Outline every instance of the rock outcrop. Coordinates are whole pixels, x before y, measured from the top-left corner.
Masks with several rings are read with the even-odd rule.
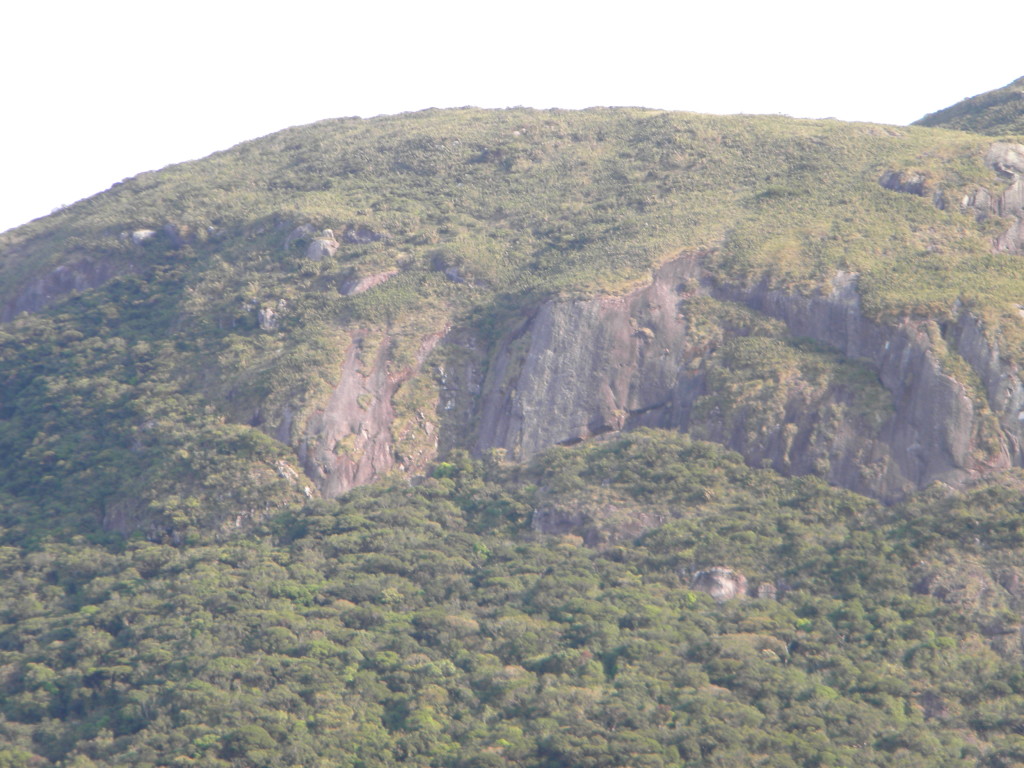
[[[305,472],[316,483],[323,496],[337,496],[355,486],[367,483],[396,467],[411,474],[423,471],[429,461],[436,456],[437,435],[432,426],[425,429],[430,451],[400,454],[398,447],[404,437],[397,427],[395,400],[400,388],[422,370],[423,363],[442,337],[441,333],[430,335],[422,340],[412,362],[404,368],[397,368],[392,359],[393,341],[389,336],[374,337],[367,333],[358,333],[346,350],[338,382],[325,405],[310,416],[301,435],[294,436],[293,414],[287,410],[282,415],[276,431],[277,439],[294,444]]]
[[[291,413],[280,414],[276,436],[295,446],[306,472],[325,495],[336,495],[398,467],[414,472],[452,448],[465,447],[479,454],[499,448],[512,458],[525,459],[555,444],[569,445],[607,433],[641,427],[673,428],[719,442],[742,453],[749,463],[789,474],[818,474],[832,483],[888,501],[936,482],[959,488],[988,473],[1024,464],[1024,389],[1017,367],[1005,361],[977,318],[964,311],[949,324],[910,318],[883,326],[861,313],[855,273],[836,273],[829,290],[806,296],[759,285],[744,287],[715,282],[703,273],[700,253],[681,256],[660,268],[649,285],[624,296],[548,301],[539,305],[490,347],[468,327],[423,337],[412,365],[393,371],[390,339],[357,335],[347,351],[337,386],[324,407],[308,418],[296,435]],[[775,407],[756,419],[750,405],[732,403],[716,387],[717,355],[730,339],[742,337],[748,329],[722,327],[712,342],[695,332],[687,304],[701,297],[742,306],[776,322],[791,336],[812,339],[873,372],[878,398],[892,405],[865,416],[856,409],[857,387],[838,378],[812,383],[798,371],[774,381]],[[413,379],[436,392],[437,407],[418,413],[416,455],[399,450],[394,399],[402,386]],[[538,515],[536,525],[556,528],[559,515]],[[423,364],[437,345],[444,363],[426,368]],[[968,381],[956,372],[958,359],[973,373]],[[260,325],[270,331],[277,317],[267,316]]]
[[[268,305],[260,307],[257,314],[258,327],[263,331],[271,332],[278,330],[280,323],[281,317],[287,308],[287,301],[281,298],[273,307]]]
[[[1007,230],[994,237],[992,243],[993,250],[997,252],[1024,253],[1024,145],[1005,142],[994,142],[985,156],[985,164],[1003,178],[1011,183],[1005,190],[994,192],[986,187],[977,187],[963,196],[959,204],[963,210],[972,212],[980,222],[993,216],[1009,218],[1011,222]],[[891,170],[884,173],[879,179],[879,184],[889,190],[930,199],[937,208],[945,210],[948,204],[946,193],[939,184],[926,173],[909,170],[897,171]]]
[[[933,321],[908,318],[889,326],[873,322],[861,313],[854,273],[837,273],[830,290],[810,297],[759,286],[744,288],[717,283],[703,277],[698,254],[688,254],[660,268],[650,285],[623,297],[547,301],[519,323],[485,358],[445,372],[441,399],[452,418],[449,427],[468,437],[477,453],[497,448],[520,460],[555,444],[568,445],[605,433],[643,426],[691,431],[742,452],[749,462],[792,474],[817,473],[835,484],[890,501],[938,481],[957,488],[987,473],[1023,463],[1021,426],[1024,392],[1016,367],[1004,361],[976,318],[962,311],[958,320],[941,327]],[[791,336],[811,338],[869,366],[893,405],[880,422],[852,416],[855,391],[839,382],[814,392],[799,377],[789,382],[775,421],[754,432],[744,414],[727,416],[701,405],[707,402],[708,375],[716,350],[694,338],[682,308],[688,290],[745,306],[784,323]],[[960,357],[969,364],[983,385],[983,392],[956,376],[949,362]],[[441,445],[460,443],[442,434]]]
[[[73,292],[82,292],[98,288],[115,277],[135,271],[135,267],[130,260],[122,258],[85,256],[32,278],[20,286],[16,294],[0,308],[0,322],[8,322],[23,312],[35,313]]]
[[[294,228],[286,237],[283,244],[283,250],[287,252],[295,245],[304,241],[312,237],[316,233],[316,229],[312,224],[306,223]]]
[[[484,380],[480,384],[479,411],[474,448],[479,451],[502,447],[513,457],[524,458],[552,445],[572,443],[629,426],[672,424],[685,428],[693,400],[700,390],[699,378],[688,373],[687,362],[693,357],[685,321],[679,313],[679,286],[700,269],[696,258],[683,258],[662,267],[651,285],[628,296],[546,302],[500,342],[490,359]]]
[[[479,454],[499,448],[512,458],[525,459],[553,445],[567,445],[638,426],[682,430],[740,451],[749,463],[789,474],[817,474],[838,485],[888,501],[937,482],[959,488],[984,475],[1024,463],[1024,382],[979,318],[960,306],[946,322],[909,317],[880,324],[863,315],[854,273],[838,272],[827,286],[812,295],[776,289],[767,282],[739,286],[705,274],[701,252],[683,254],[657,270],[649,284],[622,296],[549,300],[529,308],[495,340],[486,340],[472,327],[424,331],[412,363],[395,363],[388,334],[371,339],[368,330],[354,333],[332,395],[313,415],[286,408],[268,419],[270,433],[292,446],[322,493],[334,496],[398,466],[413,473],[454,447],[468,448]],[[752,330],[718,319],[711,335],[696,327],[692,310],[700,298],[737,306],[779,326],[774,339],[811,339],[831,352],[802,352],[838,370],[851,361],[869,370],[880,407],[867,414],[858,404],[865,382],[851,383],[839,376],[811,378],[797,365],[750,386],[761,391],[745,400],[729,399],[722,352]],[[996,250],[1022,251],[1024,240],[1024,145],[996,141],[984,162],[1009,183],[1001,192],[978,188],[961,202],[979,218],[999,216],[1013,224],[993,241]],[[39,310],[67,293],[94,288],[135,268],[129,257],[79,257],[28,281],[0,310],[0,320]],[[342,241],[364,246],[387,238],[364,226],[348,225],[340,236],[304,225],[294,228],[284,241],[315,261],[334,256]],[[923,173],[891,171],[878,181],[889,190],[923,196],[944,208],[948,194]],[[361,294],[399,274],[395,267],[368,276],[339,278],[333,286],[343,295]],[[411,415],[396,416],[395,398],[408,381],[432,392]],[[187,239],[186,229],[126,232],[124,251],[141,251],[152,238]],[[255,306],[257,326],[266,334],[281,330],[285,304]],[[444,255],[436,255],[430,264],[455,282],[477,283]],[[416,429],[415,450],[403,452],[399,444]],[[440,347],[428,368],[427,355]]]
[[[889,501],[938,481],[958,488],[987,473],[1024,464],[1024,386],[1017,366],[1006,360],[978,318],[961,308],[955,320],[943,324],[911,317],[889,325],[873,322],[861,312],[855,273],[836,273],[829,290],[806,296],[759,285],[744,287],[714,281],[704,274],[699,252],[677,258],[658,270],[650,284],[624,296],[544,301],[490,347],[469,327],[425,335],[413,363],[395,371],[389,338],[372,340],[360,333],[347,351],[337,386],[323,408],[296,425],[294,412],[278,413],[272,434],[296,448],[304,469],[325,495],[337,495],[398,466],[414,473],[451,448],[466,447],[478,453],[501,448],[512,458],[524,459],[555,444],[567,445],[607,433],[644,426],[688,431],[740,451],[749,463],[789,474],[817,474],[840,486]],[[790,336],[810,338],[868,366],[892,407],[873,420],[856,415],[856,389],[839,381],[812,384],[798,373],[774,382],[777,403],[756,422],[747,404],[730,405],[716,389],[716,355],[729,340],[747,333],[746,329],[722,327],[712,342],[696,333],[686,307],[698,297],[737,304],[782,324]],[[21,311],[37,311],[58,295],[94,287],[131,268],[129,261],[83,259],[36,279],[2,310],[5,321]],[[395,394],[412,379],[436,391],[437,409],[428,404],[417,417],[416,451],[402,453],[396,431]],[[279,329],[284,304],[261,306],[257,325],[266,333]],[[344,294],[360,293],[394,276],[393,269],[338,287]],[[445,363],[424,368],[427,355],[440,343]],[[1009,153],[994,161],[1012,170],[1015,154]],[[973,376],[956,374],[958,359]]]
[[[344,229],[342,235],[343,242],[351,244],[367,244],[381,241],[385,239],[383,234],[365,225],[349,224]]]
[[[361,277],[354,277],[346,279],[338,285],[338,289],[339,293],[346,296],[360,294],[387,281],[399,273],[399,269],[392,269]]]
[[[699,571],[693,575],[690,587],[695,591],[706,593],[716,601],[720,603],[735,599],[741,599],[747,596],[747,579],[743,574],[730,568],[718,566]]]
[[[1005,178],[1011,181],[1010,186],[997,195],[993,195],[985,190],[984,200],[980,199],[973,200],[968,204],[982,219],[991,214],[1010,218],[1012,222],[1008,229],[994,239],[994,248],[998,251],[1020,253],[1024,252],[1024,145],[1001,142],[992,145],[985,159],[987,165]]]
[[[97,289],[116,277],[131,274],[140,274],[142,270],[134,257],[145,248],[166,246],[175,249],[197,242],[190,228],[168,221],[158,229],[140,228],[121,231],[116,237],[117,248],[98,251],[76,250],[67,253],[63,264],[49,269],[36,267],[36,271],[15,283],[16,289],[0,306],[0,323],[9,322],[22,312],[37,313],[73,293],[81,293]],[[1,255],[4,259],[22,255],[18,252],[25,246],[21,246]]]
[[[886,171],[879,180],[880,185],[889,190],[931,199],[938,209],[946,209],[946,198],[942,191],[928,174],[915,171]]]
[[[336,253],[340,246],[339,242],[335,239],[333,231],[329,229],[324,229],[320,236],[312,240],[307,247],[306,252],[306,258],[315,261],[321,261],[326,258],[330,258]]]
[[[861,460],[834,462],[827,478],[836,484],[889,500],[937,481],[957,487],[985,473],[1021,463],[1019,411],[1013,398],[1002,398],[992,409],[984,393],[973,392],[970,382],[959,380],[943,367],[942,359],[958,352],[969,363],[979,365],[982,381],[993,389],[1020,386],[1015,369],[994,358],[976,320],[963,313],[959,321],[941,328],[934,321],[907,319],[892,325],[881,325],[870,320],[861,313],[855,287],[855,276],[839,274],[830,295],[804,297],[762,286],[747,290],[715,285],[714,292],[784,321],[792,334],[812,338],[838,349],[847,356],[870,362],[893,401],[893,415],[881,429],[876,443]]]
[[[610,492],[602,498],[579,499],[563,496],[555,500],[546,500],[535,509],[531,518],[532,531],[548,535],[579,535],[587,547],[603,548],[620,542],[634,540],[646,532],[657,528],[665,523],[665,516],[649,509],[637,513],[633,505],[617,498]]]

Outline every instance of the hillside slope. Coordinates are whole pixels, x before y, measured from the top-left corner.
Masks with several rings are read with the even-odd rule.
[[[915,125],[934,127],[941,127],[996,136],[1021,135],[1024,131],[1024,78],[1020,78],[1004,87],[965,99],[957,104],[930,114],[915,122]]]
[[[245,537],[181,547],[135,539],[49,541],[0,549],[0,764],[15,766],[179,766],[304,768],[401,766],[583,768],[751,765],[778,768],[833,766],[1014,766],[1023,758],[1022,583],[1019,489],[990,487],[956,498],[933,494],[890,509],[812,478],[787,479],[745,466],[737,454],[666,431],[639,431],[605,443],[552,449],[526,467],[454,456],[418,486],[386,481],[268,518]]]
[[[284,131],[200,160],[127,180],[107,192],[3,235],[0,266],[1,333],[0,482],[9,519],[75,525],[80,521],[172,539],[232,528],[312,496],[333,496],[396,469],[415,476],[456,447],[526,458],[544,448],[638,426],[667,427],[720,441],[782,472],[809,473],[889,501],[938,481],[957,488],[1021,463],[1021,261],[1024,148],[960,132],[767,117],[717,117],[638,110],[547,111],[466,109],[325,122]]]
[[[0,237],[0,766],[282,768],[492,768],[935,766],[1003,768],[1024,763],[1024,513],[1024,382],[1024,136],[763,117],[718,117],[639,110],[463,110],[320,123],[281,132],[198,161],[130,179],[104,193]]]

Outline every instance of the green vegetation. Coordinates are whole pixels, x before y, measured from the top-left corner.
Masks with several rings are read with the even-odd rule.
[[[377,319],[408,310],[410,302],[474,303],[493,291],[616,291],[647,276],[649,268],[681,250],[721,246],[718,264],[731,277],[759,277],[766,269],[779,281],[812,288],[839,266],[868,273],[890,266],[918,283],[940,263],[967,276],[979,271],[973,261],[987,250],[969,218],[877,187],[883,170],[913,168],[928,173],[955,194],[962,186],[999,183],[982,163],[988,141],[962,134],[771,117],[719,117],[643,110],[533,111],[519,109],[493,112],[465,109],[376,118],[332,120],[283,131],[194,162],[129,179],[103,194],[6,234],[3,288],[16,291],[21,281],[5,274],[35,270],[83,252],[177,261],[161,249],[184,237],[203,255],[217,254],[235,279],[213,272],[200,281],[207,292],[196,308],[217,316],[217,299],[237,305],[233,292],[246,287],[264,294],[299,295],[347,276],[400,267],[404,277],[350,303],[355,317]],[[298,256],[310,237],[294,241],[287,254],[280,251],[291,229],[306,222],[339,233],[354,227],[381,239],[349,244],[325,264],[303,264]],[[879,310],[907,308],[908,294],[892,293],[881,284],[866,290],[868,303]],[[457,269],[466,282],[460,290],[428,276],[440,267]],[[140,249],[119,235],[141,227],[159,232]],[[998,273],[977,275],[968,291],[983,296]],[[178,234],[170,236],[160,229],[169,222]]]
[[[319,123],[277,133],[198,161],[143,175],[0,237],[0,311],[26,306],[0,333],[0,766],[210,766],[667,767],[1010,766],[1024,761],[1022,646],[1024,511],[1016,472],[962,494],[933,489],[890,508],[809,478],[785,479],[691,436],[646,431],[546,453],[524,467],[450,448],[415,484],[398,475],[327,501],[304,474],[311,418],[323,410],[347,359],[395,389],[389,403],[367,389],[351,397],[360,415],[388,405],[392,457],[429,456],[445,415],[436,377],[478,363],[545,298],[619,294],[649,280],[652,269],[681,254],[700,254],[707,281],[809,294],[830,290],[836,271],[855,272],[865,314],[882,322],[912,318],[931,337],[934,360],[964,386],[977,414],[976,448],[987,456],[1000,428],[977,374],[943,339],[941,324],[967,306],[1008,360],[1024,360],[1020,253],[992,253],[991,238],[1010,224],[993,216],[981,222],[955,202],[983,187],[995,195],[1007,184],[983,164],[991,139],[973,133],[762,117],[716,117],[632,109],[573,112],[459,110]],[[873,369],[788,332],[780,322],[681,286],[676,294],[708,386],[694,408],[695,434],[715,426],[757,440],[793,411],[827,432],[841,416],[878,431],[894,406]],[[720,603],[694,588],[696,573],[717,566],[743,574],[752,596]],[[889,191],[878,182],[889,171],[919,177],[929,196]],[[340,461],[363,451],[358,424],[324,449]],[[449,330],[468,343],[430,348]],[[314,260],[306,252],[318,237],[328,242]],[[825,439],[818,474],[828,474]]]
[[[3,391],[0,424],[0,454],[8,457],[0,471],[2,541],[21,541],[51,527],[103,526],[124,532],[147,526],[150,536],[193,537],[305,498],[291,451],[258,430],[230,422],[176,378],[177,366],[194,354],[149,328],[146,318],[159,302],[152,285],[133,278],[117,280],[103,292],[71,301],[62,314],[27,317],[0,331],[0,387]],[[281,374],[315,375],[316,367]]]
[[[996,192],[1005,183],[983,165],[989,139],[957,132],[767,117],[718,117],[635,109],[560,111],[462,109],[377,118],[332,120],[284,131],[199,160],[128,179],[111,190],[0,236],[0,309],[57,268],[121,274],[94,291],[66,295],[40,314],[21,317],[0,331],[0,446],[10,459],[0,470],[0,487],[18,504],[54,519],[122,517],[158,531],[234,522],[236,502],[222,483],[249,472],[257,479],[246,517],[285,507],[304,491],[294,476],[294,456],[263,442],[257,432],[280,437],[296,451],[308,420],[334,388],[347,345],[357,336],[364,349],[387,343],[391,368],[406,370],[429,336],[449,327],[471,327],[490,343],[519,321],[522,311],[547,297],[617,293],[648,280],[652,268],[681,253],[701,252],[708,275],[725,283],[773,285],[804,293],[827,289],[836,269],[858,272],[864,310],[873,317],[948,317],[956,306],[970,306],[1007,356],[1024,346],[1019,254],[992,254],[989,239],[1005,222],[982,222],[952,205],[941,211],[930,200],[881,188],[882,173],[913,170],[953,201],[982,185]],[[396,452],[417,456],[431,447],[415,419],[438,408],[428,373],[398,390]],[[328,227],[336,234],[339,250],[315,262],[304,255],[309,243]],[[216,434],[225,429],[258,449],[234,458],[230,472],[215,466],[237,438]],[[385,274],[390,278],[363,292],[349,295],[356,280]],[[180,482],[185,454],[194,480]],[[259,325],[264,312],[274,311],[274,323]]]
[[[917,121],[915,125],[947,128],[996,136],[1024,135],[1024,78],[1019,78],[1005,87],[965,99],[957,104],[930,114]]]
[[[1021,759],[1020,714],[1024,691],[1019,640],[1021,516],[1019,492],[995,486],[962,496],[921,497],[894,511],[810,479],[786,480],[745,466],[736,455],[683,436],[644,431],[615,441],[552,451],[525,469],[454,456],[419,487],[389,482],[269,518],[247,538],[180,548],[146,541],[53,536],[0,550],[4,587],[0,601],[0,759],[5,765],[266,766],[721,766],[1010,766]],[[552,500],[580,502],[610,492],[630,515],[659,514],[665,523],[639,537],[588,549],[574,532],[549,537],[529,530],[530,509]],[[695,571],[722,565],[744,572],[751,587],[772,583],[776,595],[718,603],[689,587]],[[606,511],[592,506],[590,525],[602,526]]]
[[[853,421],[864,427],[864,435],[874,435],[892,413],[891,394],[879,383],[877,374],[867,363],[849,359],[835,350],[807,339],[793,339],[781,321],[772,320],[735,303],[697,297],[679,305],[692,326],[691,337],[695,343],[715,349],[715,354],[701,360],[707,375],[706,394],[697,400],[692,418],[694,436],[711,439],[710,424],[723,435],[742,434],[746,442],[755,443],[787,421],[787,413],[800,412],[818,424],[808,450],[819,453],[815,437],[833,437],[824,434],[842,421]],[[821,466],[817,473],[827,477],[827,467]],[[960,358],[956,358],[966,369],[971,370]],[[977,376],[971,371],[971,382]]]

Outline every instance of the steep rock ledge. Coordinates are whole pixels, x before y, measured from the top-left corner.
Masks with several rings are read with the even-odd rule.
[[[957,351],[979,377],[990,409],[998,420],[1005,450],[1013,466],[1024,466],[1024,386],[1018,364],[1001,356],[998,344],[987,337],[980,321],[968,312],[961,312],[949,335],[953,340]]]
[[[478,451],[502,447],[514,457],[524,458],[555,444],[570,444],[596,435],[636,425],[664,422],[685,427],[691,403],[700,389],[699,377],[681,374],[692,355],[685,319],[678,313],[679,287],[695,274],[697,261],[682,258],[660,269],[652,285],[626,296],[545,303],[501,342],[489,362],[486,378],[480,385],[479,416],[475,446]]]
[[[985,158],[985,163],[1002,177],[1011,181],[1010,186],[998,195],[993,195],[986,190],[980,190],[965,200],[965,205],[975,211],[978,218],[983,219],[990,215],[1003,216],[1011,219],[1012,223],[1006,231],[996,237],[993,244],[996,251],[1020,253],[1024,251],[1024,145],[999,142],[993,144]]]

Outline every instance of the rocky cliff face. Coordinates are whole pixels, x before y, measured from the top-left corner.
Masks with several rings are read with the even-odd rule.
[[[443,380],[442,400],[465,415],[450,425],[441,445],[467,444],[479,453],[496,447],[521,460],[554,444],[570,444],[606,433],[643,426],[677,429],[723,443],[743,454],[749,462],[793,474],[816,473],[839,485],[888,500],[938,481],[957,488],[984,474],[1022,463],[1020,419],[1024,395],[1017,367],[1003,360],[976,318],[965,312],[948,325],[908,318],[889,326],[870,321],[861,312],[854,274],[837,273],[828,294],[803,296],[758,286],[745,288],[716,283],[702,274],[700,255],[691,253],[662,267],[648,286],[623,297],[550,301],[540,306],[497,343],[490,356]],[[711,344],[696,333],[686,305],[701,296],[731,302],[782,322],[791,336],[816,340],[873,371],[878,390],[892,405],[870,414],[856,412],[857,386],[839,376],[813,381],[799,372],[775,373],[770,394],[731,404],[716,390],[717,354],[750,329],[725,327]],[[757,410],[765,400],[774,400],[767,412]]]
[[[689,254],[661,267],[650,285],[623,297],[550,301],[538,307],[492,349],[441,382],[447,409],[462,414],[441,437],[441,446],[467,444],[479,453],[496,447],[521,460],[553,444],[570,444],[609,432],[643,426],[685,430],[740,451],[749,462],[793,474],[816,473],[839,485],[889,501],[938,481],[958,488],[987,473],[1024,464],[1021,423],[1024,416],[1024,390],[1017,365],[1005,358],[978,318],[958,306],[953,321],[944,323],[908,317],[885,325],[866,318],[861,310],[855,273],[836,273],[829,291],[809,296],[771,289],[765,284],[741,287],[714,280],[702,271],[700,254]],[[687,307],[699,295],[733,303],[783,323],[791,338],[813,339],[851,360],[866,364],[889,407],[870,415],[856,412],[857,386],[838,377],[813,383],[805,376],[776,374],[767,413],[757,401],[738,403],[723,396],[716,356],[732,339],[751,333],[749,328],[722,326],[712,343],[695,333]],[[1001,193],[979,188],[961,202],[978,217],[999,216],[1010,220],[1010,228],[992,240],[995,251],[1020,251],[1024,232],[1024,146],[996,142],[986,156],[986,164],[1012,183]],[[947,206],[946,193],[925,177],[889,172],[879,180],[888,189],[931,198],[938,207]]]
[[[943,328],[929,320],[905,319],[893,325],[879,325],[862,316],[855,291],[855,275],[837,275],[831,296],[803,297],[760,288],[745,290],[719,286],[716,291],[784,321],[792,334],[813,338],[839,350],[849,357],[869,362],[892,399],[893,412],[872,440],[854,425],[842,425],[834,442],[840,454],[827,476],[839,485],[888,499],[938,481],[957,487],[980,475],[1019,462],[1020,431],[1017,402],[1003,397],[993,410],[985,392],[975,392],[974,376],[980,375],[987,388],[1020,387],[1016,369],[1002,364],[989,346],[976,320],[964,313],[958,321]],[[956,354],[979,368],[956,367]]]
[[[497,448],[520,460],[556,444],[568,445],[608,433],[645,426],[687,431],[739,451],[749,463],[789,474],[817,474],[840,486],[889,501],[938,481],[957,488],[993,471],[1024,465],[1024,388],[1017,365],[1007,360],[977,317],[962,308],[950,322],[908,318],[883,325],[866,318],[861,310],[855,273],[836,273],[828,290],[809,296],[773,289],[766,284],[743,287],[716,280],[704,272],[701,253],[687,253],[656,271],[650,284],[623,296],[550,300],[531,309],[492,345],[466,327],[426,334],[403,366],[393,360],[394,339],[364,330],[352,335],[334,390],[322,407],[300,423],[287,407],[265,429],[294,448],[305,471],[325,496],[335,496],[396,468],[414,475],[451,449],[460,447],[481,453]],[[4,313],[40,309],[56,294],[101,284],[131,264],[82,261],[29,283]],[[981,215],[1010,216],[1016,223],[992,247],[1005,248],[1021,225],[1023,154],[1012,145],[996,146],[990,164],[1013,177],[1009,188],[997,195],[982,189],[965,202]],[[738,343],[765,339],[797,349],[801,338],[815,340],[821,348],[795,352],[795,361],[736,379]],[[749,313],[744,321],[725,313],[703,318],[697,308],[708,301]],[[895,191],[940,195],[923,183],[884,177]],[[393,275],[394,270],[363,280],[351,293],[370,290]],[[775,325],[768,335],[752,326],[750,316]]]
[[[34,262],[20,244],[7,255],[19,280],[0,307],[0,321],[43,309],[71,292],[97,288],[121,274],[155,275],[171,263],[185,276],[186,299],[168,301],[167,317],[192,316],[199,335],[208,322],[214,341],[197,345],[215,378],[222,349],[270,369],[296,339],[298,308],[309,295],[366,299],[365,316],[339,302],[305,302],[305,316],[330,326],[348,340],[330,392],[313,412],[299,385],[267,399],[261,389],[231,411],[230,395],[210,386],[213,411],[257,427],[291,447],[322,495],[334,496],[396,468],[414,475],[456,447],[526,459],[540,451],[638,427],[673,428],[738,450],[750,463],[790,474],[816,474],[842,486],[889,501],[938,481],[957,488],[989,473],[1024,464],[1024,384],[998,337],[965,307],[956,307],[943,322],[910,316],[878,323],[863,314],[855,273],[838,272],[813,295],[778,289],[769,281],[738,285],[706,270],[702,251],[683,254],[657,269],[648,284],[625,295],[551,299],[530,307],[491,335],[452,318],[481,308],[518,282],[499,283],[504,255],[473,262],[473,248],[507,240],[528,225],[541,233],[509,271],[536,276],[587,243],[575,236],[571,217],[552,229],[532,211],[477,210],[475,204],[461,214],[490,236],[468,250],[446,250],[455,238],[448,211],[391,217],[387,230],[362,223],[300,224],[278,211],[194,231],[168,223],[141,230],[128,223],[93,231],[92,250],[71,244],[55,269],[57,247]],[[809,144],[798,142],[755,173],[738,164],[736,186],[743,186],[720,230],[704,227],[687,242],[714,242],[731,227],[789,225],[789,199],[803,199],[801,189],[762,183],[801,167],[788,154],[809,152],[844,181],[828,194],[888,210],[875,181],[894,193],[919,196],[949,213],[943,243],[954,249],[973,215],[990,241],[994,253],[1024,253],[1024,145],[979,141],[964,176],[918,152],[883,154],[894,169],[880,173],[875,162],[853,173],[819,150],[826,131]],[[644,180],[631,204],[639,213],[689,187],[704,164],[679,153],[647,157],[606,184],[615,191],[634,173]],[[411,274],[443,277],[459,294],[435,287],[436,313],[413,322]],[[719,139],[699,139],[681,127],[670,134],[679,147],[720,147]],[[682,220],[681,206],[636,223],[636,231]],[[464,173],[488,171],[474,155],[447,168],[461,186]],[[694,204],[712,206],[726,179],[713,176],[700,183],[715,191]],[[602,243],[619,229],[599,221],[587,236]],[[920,206],[929,216],[913,220],[916,233],[939,225],[928,205]],[[640,240],[649,253],[664,253],[664,240]],[[607,268],[611,255],[595,251],[593,267]],[[863,214],[884,234],[891,222]],[[899,253],[911,253],[917,242],[907,234]],[[437,149],[429,142],[409,150],[413,156]],[[521,205],[533,182],[509,197]],[[332,326],[348,310],[355,326]],[[188,245],[196,273],[188,273],[183,248]],[[245,336],[251,330],[265,335],[266,345]],[[239,362],[239,379],[256,369]],[[543,264],[537,253],[558,255]],[[752,261],[751,271],[772,268]],[[558,203],[549,214],[566,216]]]
[[[1004,178],[1010,181],[1010,185],[1000,193],[994,194],[985,189],[980,189],[963,203],[974,210],[980,220],[992,215],[1005,217],[1011,220],[1009,228],[995,238],[993,245],[997,251],[1021,253],[1024,249],[1024,145],[1010,143],[998,142],[992,145],[986,157],[986,164]]]
[[[697,260],[683,257],[661,268],[650,286],[624,297],[547,302],[499,343],[490,360],[480,388],[478,420],[473,446],[479,451],[500,447],[520,459],[555,444],[568,444],[631,426],[671,423],[686,428],[693,399],[700,389],[698,377],[685,373],[695,351],[687,336],[687,323],[679,313],[680,289],[698,270]]]
[[[985,156],[985,164],[1010,184],[1000,191],[978,186],[961,197],[960,204],[962,209],[973,212],[978,221],[983,221],[991,217],[1003,217],[1009,221],[1009,227],[992,239],[992,248],[996,252],[1024,253],[1024,145],[1004,142],[994,142]],[[946,209],[949,204],[947,193],[937,181],[922,173],[913,171],[886,171],[879,180],[880,185],[887,189],[930,199],[937,208]]]
[[[282,414],[275,431],[276,439],[294,444],[305,473],[314,480],[324,496],[337,496],[353,487],[368,483],[395,467],[411,474],[421,473],[437,452],[437,434],[432,422],[422,414],[404,429],[396,413],[396,405],[401,399],[400,389],[423,369],[424,361],[442,337],[441,333],[428,336],[421,341],[413,359],[408,366],[398,367],[392,359],[393,341],[389,336],[377,337],[362,331],[355,336],[346,351],[338,383],[323,408],[315,411],[297,435],[292,413],[287,410]],[[420,431],[418,441],[406,433],[412,430]],[[418,450],[407,446],[423,444]]]
[[[347,349],[336,387],[322,408],[298,425],[289,411],[279,414],[272,434],[294,447],[306,472],[325,496],[334,496],[396,468],[414,475],[455,447],[481,454],[496,448],[521,461],[555,444],[568,445],[613,432],[645,426],[685,431],[739,451],[749,463],[789,474],[817,474],[837,485],[889,501],[938,481],[957,488],[992,472],[1024,464],[1024,387],[1016,365],[1006,360],[978,319],[964,309],[949,323],[911,317],[883,325],[864,316],[857,293],[857,274],[837,272],[827,291],[805,296],[760,285],[742,287],[713,280],[702,268],[703,254],[690,252],[662,266],[649,284],[624,296],[550,300],[533,308],[490,346],[472,328],[460,327],[423,336],[407,365],[395,364],[391,337],[358,332]],[[783,361],[744,363],[745,349],[759,346],[791,352]],[[714,316],[701,316],[700,307],[728,308]],[[750,376],[735,372],[753,365]]]

